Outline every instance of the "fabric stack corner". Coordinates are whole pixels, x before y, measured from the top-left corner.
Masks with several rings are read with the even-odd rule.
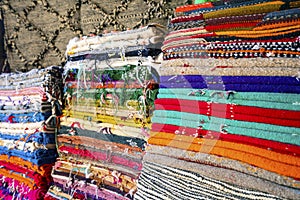
[[[300,17],[299,1],[286,1],[258,0],[245,1],[237,0],[220,0],[178,7],[176,11],[176,17],[171,20],[168,26],[169,32],[162,47],[164,61],[159,69],[160,83],[158,98],[155,102],[155,110],[153,115],[151,133],[143,162],[143,169],[138,181],[136,199],[295,199],[300,199],[300,156],[300,105],[299,59],[300,55]]]
[[[67,55],[68,61],[65,66],[64,112],[58,137],[58,149],[60,155],[52,173],[54,183],[47,195],[47,199],[81,199],[85,198],[96,199],[132,199],[136,191],[136,181],[142,168],[142,161],[151,123],[151,119],[158,90],[159,76],[156,69],[158,57],[161,53],[161,48],[167,29],[157,24],[152,24],[140,29],[108,33],[101,35],[91,35],[80,38],[75,38],[70,41],[67,47]]]
[[[53,66],[42,69],[32,70],[26,73],[10,73],[0,75],[0,173],[0,199],[19,199],[42,200],[48,189],[52,181],[51,172],[53,166],[58,156],[56,148],[56,131],[59,126],[59,118],[62,113],[61,107],[62,91],[63,87],[62,80],[62,68]]]

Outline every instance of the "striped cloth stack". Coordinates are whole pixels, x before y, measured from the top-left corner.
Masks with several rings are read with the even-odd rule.
[[[299,79],[300,59],[300,1],[253,0],[249,1],[239,0],[223,0],[183,6],[176,8],[176,17],[170,20],[168,25],[169,31],[162,47],[164,61],[159,69],[160,85],[158,97],[155,101],[155,110],[153,115],[151,132],[143,162],[143,168],[138,180],[136,199],[300,199],[300,95],[300,84]]]
[[[12,73],[0,75],[0,173],[0,198],[5,200],[16,199],[40,200],[44,197],[52,181],[51,172],[54,164],[58,156],[56,148],[56,131],[59,125],[59,117],[62,113],[61,104],[63,84],[62,81],[62,68],[54,66],[43,69],[35,69],[25,73]]]
[[[46,199],[132,199],[136,189],[136,181],[142,168],[142,160],[146,143],[149,133],[154,105],[158,90],[159,76],[156,69],[158,56],[161,52],[161,48],[167,29],[155,23],[140,29],[109,33],[98,36],[91,35],[80,39],[76,38],[72,39],[67,48],[68,61],[65,67],[65,104],[64,115],[62,119],[60,133],[58,137],[58,147],[60,156],[55,166],[52,174],[54,182],[47,195]]]

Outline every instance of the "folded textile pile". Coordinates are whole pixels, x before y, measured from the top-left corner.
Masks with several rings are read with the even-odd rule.
[[[135,30],[130,30],[123,32],[109,33],[98,36],[91,36],[71,40],[67,48],[68,61],[65,67],[65,107],[58,138],[58,147],[60,156],[53,171],[54,184],[47,194],[47,199],[68,199],[72,198],[79,199],[87,198],[94,199],[132,199],[136,189],[136,181],[142,168],[142,158],[151,123],[151,118],[158,89],[159,76],[155,69],[158,56],[161,52],[161,47],[166,31],[163,27],[155,24]]]
[[[26,73],[21,73],[17,74],[13,73],[0,75],[0,166],[0,193],[1,199],[28,199],[32,200],[39,199],[43,199],[52,181],[51,172],[53,166],[58,156],[56,148],[56,130],[59,125],[59,116],[62,115],[61,104],[63,84],[62,79],[62,68],[54,66],[45,69],[37,70],[32,70]]]
[[[161,76],[158,98],[155,102],[155,109],[152,120],[151,134],[143,161],[143,169],[138,181],[136,199],[300,199],[300,155],[300,87],[299,76],[300,34],[299,1],[283,1],[261,0],[244,1],[238,0],[224,0],[179,7],[176,10],[176,17],[171,20],[168,26],[170,31],[166,38],[162,47],[164,58],[159,72]]]

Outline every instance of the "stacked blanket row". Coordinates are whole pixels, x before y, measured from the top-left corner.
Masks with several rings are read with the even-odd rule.
[[[62,78],[62,68],[54,66],[39,70],[33,70],[26,73],[18,73],[4,74],[0,76],[0,199],[26,199],[30,200],[43,199],[52,181],[51,172],[53,166],[58,156],[56,148],[56,130],[59,125],[59,117],[62,113],[61,107],[62,91],[63,87]]]
[[[161,76],[158,98],[155,102],[155,109],[152,120],[151,136],[148,140],[149,145],[144,156],[142,173],[139,177],[135,199],[300,199],[300,156],[300,95],[299,71],[300,67],[300,17],[299,1],[254,0],[250,1],[226,0],[180,7],[176,8],[176,17],[171,20],[168,26],[170,31],[166,37],[162,48],[164,60],[159,71]]]
[[[46,199],[132,199],[136,191],[137,180],[142,168],[142,162],[146,141],[148,137],[151,124],[151,119],[158,90],[159,75],[156,71],[157,56],[161,53],[161,48],[166,32],[164,27],[154,24],[138,29],[121,32],[107,33],[102,35],[71,39],[67,49],[68,62],[65,66],[64,112],[58,137],[58,149],[60,155],[52,173],[54,183],[47,195]]]

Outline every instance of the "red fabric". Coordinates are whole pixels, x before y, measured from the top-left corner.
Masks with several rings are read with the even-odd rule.
[[[205,29],[210,32],[221,30],[231,29],[235,28],[239,28],[254,27],[256,26],[257,22],[246,22],[242,23],[232,23],[216,25],[211,25],[205,26]]]
[[[55,198],[47,194],[46,194],[44,198],[44,200],[57,200],[57,198]]]
[[[155,132],[164,132],[171,133],[175,134],[175,131],[179,131],[181,134],[183,130],[184,131],[184,135],[192,136],[194,137],[196,133],[198,133],[198,137],[206,137],[210,138],[213,137],[221,140],[234,142],[238,143],[247,144],[277,152],[291,155],[295,156],[299,156],[300,154],[300,146],[289,144],[274,141],[257,138],[247,136],[231,134],[226,134],[218,132],[199,129],[193,128],[184,127],[173,125],[154,123],[152,124],[152,128],[151,130]]]
[[[196,4],[186,5],[177,7],[175,10],[175,12],[183,12],[195,10],[203,8],[212,8],[215,6],[211,3],[213,2],[205,2],[207,3]]]
[[[182,29],[174,31],[168,33],[167,36],[171,36],[179,33],[184,33],[196,31],[202,30],[205,28],[201,27],[198,27],[194,28]]]
[[[200,15],[190,16],[179,17],[171,19],[171,23],[187,22],[192,21],[203,20],[203,16],[201,13]]]
[[[111,159],[111,160],[113,163],[125,166],[129,166],[138,170],[142,170],[142,164],[140,163],[135,162],[121,157],[116,156],[112,156]]]
[[[95,151],[91,151],[86,149],[79,149],[71,147],[63,146],[62,146],[58,148],[61,151],[66,151],[72,154],[79,155],[83,157],[87,157],[92,159],[95,160],[101,160],[108,161],[110,158],[112,163],[119,164],[125,166],[131,167],[132,168],[136,168],[137,165],[139,170],[141,170],[142,165],[141,164],[127,159],[122,157],[114,156],[108,157],[110,156],[106,153],[103,153]]]
[[[41,188],[46,189],[49,187],[50,182],[47,182],[47,180],[45,180],[45,177],[43,177],[39,174],[35,172],[21,166],[10,163],[5,162],[0,160],[0,165],[5,167],[8,170],[14,170],[12,171],[17,172],[22,174],[26,174],[26,176],[34,180],[35,184]],[[50,174],[49,175],[50,177]]]
[[[155,99],[155,110],[170,110],[182,112],[187,112],[191,113],[217,117],[237,120],[278,125],[283,126],[287,126],[296,127],[300,128],[300,122],[299,124],[300,116],[300,111],[282,110],[278,109],[262,108],[250,106],[245,106],[229,104],[213,103],[201,101],[192,100],[176,99]]]

